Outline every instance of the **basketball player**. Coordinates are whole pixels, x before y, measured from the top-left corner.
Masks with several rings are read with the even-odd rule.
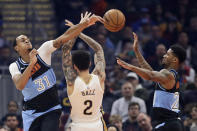
[[[152,115],[153,122],[156,122],[156,126],[154,128],[155,131],[183,131],[183,126],[181,121],[179,117],[180,110],[179,109],[179,88],[180,84],[179,81],[179,77],[177,71],[182,62],[184,62],[186,55],[186,53],[184,49],[176,45],[171,46],[169,50],[167,52],[163,57],[162,64],[163,64],[165,68],[158,72],[159,71],[153,71],[153,70],[140,53],[138,47],[138,39],[137,35],[134,33],[134,47],[133,47],[137,58],[141,67],[141,68],[131,65],[119,59],[117,59],[117,63],[122,66],[122,67],[137,73],[138,75],[147,80],[151,80],[157,83],[154,94],[153,107],[153,117]]]
[[[27,36],[23,35],[18,36],[15,40],[14,47],[15,50],[20,56],[16,62],[12,63],[9,67],[10,72],[15,85],[17,89],[21,90],[24,97],[24,102],[22,115],[23,119],[24,131],[58,131],[59,123],[59,119],[61,111],[60,112],[61,107],[58,101],[58,97],[57,90],[55,86],[56,82],[56,78],[52,68],[51,67],[51,54],[62,45],[66,42],[78,35],[84,29],[98,21],[102,21],[100,17],[94,15],[92,16],[86,17],[82,19],[80,24],[73,26],[67,30],[64,34],[57,38],[58,39],[48,41],[42,44],[38,50],[32,48],[32,44]]]
[[[67,43],[63,45],[62,51],[63,51],[62,57],[63,69],[67,84],[67,91],[72,108],[71,111],[71,116],[72,122],[71,127],[71,131],[103,131],[107,129],[102,118],[102,114],[100,108],[102,104],[103,95],[104,91],[105,71],[105,62],[103,50],[100,44],[91,38],[82,33],[78,36],[87,43],[95,52],[95,57],[94,59],[95,63],[95,67],[92,73],[89,73],[89,68],[91,63],[90,60],[90,56],[89,52],[80,50],[76,51],[71,54],[71,50],[74,44],[75,40],[71,40]],[[81,17],[87,17],[86,16]],[[69,21],[66,22],[69,23]]]

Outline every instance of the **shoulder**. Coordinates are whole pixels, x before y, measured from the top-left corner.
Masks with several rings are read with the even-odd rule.
[[[144,101],[144,100],[138,97],[134,96],[132,97],[132,101],[139,102],[139,103],[143,103]]]
[[[124,97],[122,97],[114,101],[114,104],[122,103],[124,101]]]
[[[14,62],[9,65],[9,70],[13,69],[18,68],[17,64],[15,63],[17,62]]]

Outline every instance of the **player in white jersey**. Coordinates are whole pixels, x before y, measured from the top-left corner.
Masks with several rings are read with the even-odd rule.
[[[95,52],[95,68],[92,73],[89,73],[89,68],[91,63],[90,60],[90,53],[86,51],[82,51],[80,50],[73,52],[71,57],[71,49],[74,44],[75,40],[70,40],[68,43],[64,44],[62,49],[63,53],[62,57],[63,69],[65,76],[67,84],[67,91],[72,108],[71,111],[71,116],[72,122],[71,127],[71,131],[102,131],[106,130],[106,127],[102,117],[101,109],[104,90],[105,70],[105,62],[103,50],[100,44],[91,38],[82,33],[78,36],[87,43]],[[68,26],[72,26],[73,25],[70,21],[66,21]],[[86,13],[82,18],[89,16],[91,14]]]

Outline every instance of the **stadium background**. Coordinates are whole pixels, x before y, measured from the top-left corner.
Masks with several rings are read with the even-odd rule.
[[[16,90],[9,73],[8,67],[10,63],[16,60],[17,56],[12,47],[12,42],[17,35],[24,34],[29,36],[34,47],[37,48],[44,42],[55,38],[65,32],[67,28],[64,24],[64,19],[72,20],[75,24],[79,22],[81,12],[89,11],[101,16],[108,10],[114,8],[119,9],[126,15],[126,23],[125,27],[122,31],[115,33],[111,33],[105,30],[101,24],[98,24],[85,30],[84,32],[92,37],[96,40],[103,46],[107,65],[106,73],[107,71],[106,90],[104,100],[104,109],[106,113],[110,113],[112,102],[121,97],[120,89],[122,84],[125,82],[128,72],[120,68],[115,61],[115,56],[119,56],[130,63],[138,66],[132,48],[132,31],[134,31],[138,34],[142,53],[155,70],[159,70],[162,68],[161,63],[161,57],[169,46],[173,44],[179,44],[187,50],[187,59],[180,69],[181,79],[183,83],[182,93],[183,95],[182,107],[184,107],[184,117],[186,117],[190,111],[190,103],[197,103],[197,81],[196,77],[197,65],[197,7],[197,0],[0,0],[0,119],[7,113],[7,101],[14,100],[18,102],[21,111],[22,100],[22,96],[20,92]],[[69,103],[67,102],[66,91],[66,86],[61,67],[61,50],[57,50],[53,55],[52,60],[52,67],[54,68],[57,78],[57,84],[59,88],[60,99],[65,107],[64,110],[67,114],[69,111]],[[148,113],[149,113],[151,106],[151,99],[150,97],[153,89],[154,83],[140,79],[140,83],[145,91],[141,92],[137,91],[135,95],[145,100]],[[78,39],[74,49],[84,49],[92,51],[79,39]]]

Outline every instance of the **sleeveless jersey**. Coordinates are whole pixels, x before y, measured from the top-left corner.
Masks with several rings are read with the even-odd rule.
[[[74,89],[72,94],[69,97],[70,102],[72,107],[71,112],[71,118],[73,122],[88,122],[95,121],[100,119],[102,115],[100,109],[102,104],[103,94],[104,93],[101,87],[99,79],[97,75],[91,74],[91,76],[92,76],[90,81],[89,84],[87,84],[78,76],[75,81],[74,85]]]
[[[35,97],[49,89],[53,87],[56,83],[56,78],[53,69],[42,60],[38,54],[37,56],[37,62],[34,67],[31,73],[32,74],[25,87],[22,91],[22,93],[24,97],[24,101],[26,101],[30,100]],[[16,62],[16,63],[20,72],[23,73],[27,67],[28,65],[28,64],[23,62],[20,56]]]
[[[173,88],[169,90],[168,90],[164,88],[158,83],[157,82],[156,88],[154,94],[153,105],[153,109],[152,114],[153,120],[161,121],[165,120],[174,119],[172,118],[177,118],[179,115],[180,110],[179,109],[179,88],[180,84],[179,81],[178,74],[175,70],[171,69],[170,72],[172,72],[174,76],[175,80],[175,84]]]

